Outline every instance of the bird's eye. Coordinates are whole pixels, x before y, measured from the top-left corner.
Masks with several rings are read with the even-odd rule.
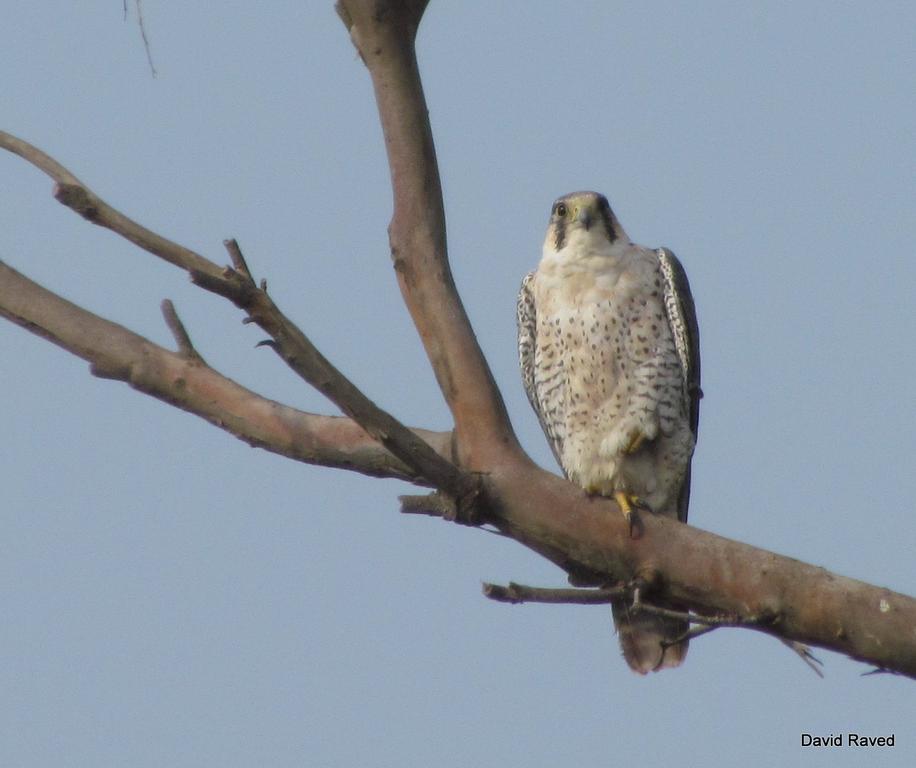
[[[562,203],[557,203],[555,207],[555,211],[556,215],[562,218],[565,218],[568,212],[567,204],[560,202]]]

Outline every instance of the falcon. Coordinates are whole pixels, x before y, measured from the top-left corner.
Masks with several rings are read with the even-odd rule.
[[[565,476],[588,493],[614,498],[631,525],[636,508],[687,522],[691,461],[697,435],[700,368],[697,321],[686,273],[670,249],[648,249],[631,242],[603,195],[593,192],[577,192],[560,197],[553,205],[540,264],[523,279],[517,305],[519,358],[524,388]],[[612,604],[613,616],[625,660],[634,671],[642,674],[681,664],[687,653],[684,622],[630,610],[626,601]]]

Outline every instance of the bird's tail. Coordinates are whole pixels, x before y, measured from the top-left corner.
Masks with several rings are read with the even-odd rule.
[[[633,612],[628,602],[614,602],[612,606],[612,613],[624,658],[632,670],[640,674],[679,666],[685,659],[689,645],[686,639],[671,645],[666,645],[684,634],[689,629],[686,622],[653,615],[646,612]],[[665,606],[677,610],[682,610],[674,606]]]

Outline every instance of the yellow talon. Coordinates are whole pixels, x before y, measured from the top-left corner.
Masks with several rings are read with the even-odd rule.
[[[639,450],[645,440],[645,434],[639,430],[634,430],[629,437],[629,441],[624,450],[625,454],[632,454]]]
[[[639,497],[629,494],[624,491],[617,490],[613,494],[614,498],[621,510],[628,524],[630,537],[632,537],[633,529],[633,515],[634,509],[640,505],[640,501]]]

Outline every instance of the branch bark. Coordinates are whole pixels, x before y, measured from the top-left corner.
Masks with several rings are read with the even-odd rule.
[[[514,604],[533,602],[550,604],[607,605],[628,595],[629,590],[622,587],[612,588],[586,589],[538,588],[511,582],[505,586],[485,582],[481,588],[484,596],[494,601]]]
[[[93,375],[126,382],[135,389],[202,418],[252,445],[304,463],[351,470],[370,476],[400,479],[427,486],[430,482],[390,453],[350,418],[319,415],[300,411],[260,396],[224,376],[186,352],[176,353],[165,349],[119,325],[79,307],[49,291],[0,261],[0,315],[89,362]],[[446,460],[452,455],[452,433],[415,430],[418,437],[431,446]]]
[[[377,2],[373,0],[341,0],[335,6],[372,78],[391,172],[393,213],[389,228],[391,253],[402,294],[421,338],[440,387],[454,418],[459,453],[463,466],[481,471],[504,461],[519,461],[524,455],[511,428],[504,403],[472,329],[454,283],[447,256],[445,216],[437,162],[415,51],[416,31],[427,3],[423,0],[411,2]]]

